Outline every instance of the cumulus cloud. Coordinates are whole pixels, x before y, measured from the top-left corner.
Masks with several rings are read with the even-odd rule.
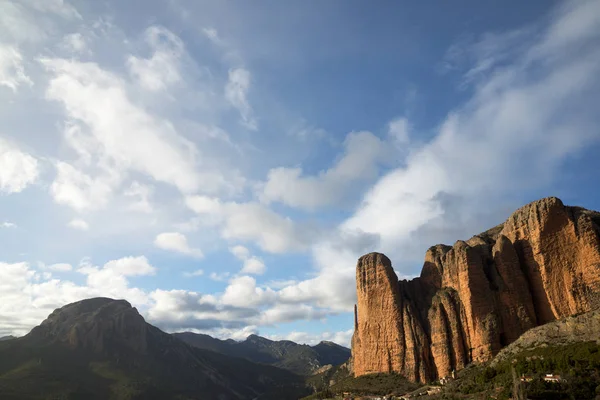
[[[89,230],[89,225],[85,220],[79,219],[72,219],[68,224],[68,226],[74,229],[85,231]]]
[[[223,303],[233,306],[246,306],[255,307],[274,302],[276,296],[275,292],[268,288],[265,289],[257,287],[255,279],[249,276],[239,276],[232,279],[223,294],[222,299]]]
[[[16,224],[11,222],[5,221],[0,224],[0,227],[5,228],[16,228],[17,226]]]
[[[170,330],[194,329],[198,330],[209,331],[216,329],[241,329],[249,323],[245,322],[250,318],[255,316],[259,313],[254,309],[248,308],[244,305],[239,306],[220,303],[214,296],[180,290],[156,290],[150,294],[154,304],[148,311],[148,317],[152,320],[158,321],[159,325]]]
[[[28,186],[37,180],[40,172],[37,159],[28,154],[23,152],[12,144],[1,138],[0,139],[0,192],[9,193],[17,193],[22,191]]]
[[[243,68],[234,68],[229,71],[228,81],[225,87],[225,97],[228,102],[239,111],[242,120],[242,124],[247,128],[251,130],[257,130],[258,126],[257,122],[253,116],[253,111],[250,105],[247,97],[251,82],[251,76],[249,71]]]
[[[251,255],[249,250],[243,246],[238,245],[230,248],[230,252],[237,258],[243,262],[243,267],[240,273],[244,274],[248,274],[261,275],[266,271],[266,267],[262,259],[258,257]]]
[[[256,242],[263,250],[274,253],[281,253],[291,251],[300,251],[305,250],[310,242],[315,239],[316,233],[312,227],[296,225],[290,218],[281,216],[270,209],[258,203],[252,203],[222,202],[217,199],[204,196],[190,196],[186,198],[186,203],[189,208],[202,216],[206,216],[211,223],[220,227],[222,237],[226,239],[251,240]]]
[[[155,246],[164,250],[172,251],[191,256],[199,258],[203,257],[202,251],[200,249],[192,248],[189,245],[186,236],[178,232],[165,232],[160,234],[156,237],[154,242]]]
[[[143,290],[129,286],[128,277],[154,274],[156,269],[143,257],[126,257],[110,261],[101,267],[95,266],[88,260],[84,260],[76,270],[86,277],[85,283],[81,285],[53,278],[49,272],[37,272],[27,262],[13,263],[6,263],[0,262],[0,291],[3,300],[0,304],[0,335],[12,334],[17,335],[24,335],[33,327],[40,324],[53,310],[72,302],[96,296],[102,296],[116,298],[126,298],[138,306],[143,307],[149,303],[149,298]],[[64,272],[69,270],[70,264],[55,264],[48,266],[42,265],[42,269]]]
[[[259,194],[260,200],[265,203],[280,202],[289,206],[310,210],[316,209],[324,206],[339,205],[342,201],[344,196],[351,187],[356,187],[358,181],[376,177],[377,164],[386,158],[389,150],[385,142],[369,132],[353,132],[348,134],[344,142],[344,153],[331,168],[315,176],[303,176],[302,168],[296,167],[292,168],[282,167],[271,169],[268,174],[268,180],[260,187]]]

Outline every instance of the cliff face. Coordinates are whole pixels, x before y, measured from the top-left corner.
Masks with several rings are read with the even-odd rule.
[[[352,342],[353,369],[356,376],[376,372],[398,372],[415,381],[427,381],[448,375],[472,361],[487,361],[528,329],[572,314],[589,311],[600,304],[600,213],[574,207],[566,207],[558,198],[546,198],[524,206],[511,215],[506,222],[466,241],[458,241],[452,246],[437,245],[427,251],[421,276],[410,281],[398,281],[388,258],[382,254],[372,253],[360,258],[357,265],[357,288],[358,302],[355,311],[355,331]]]

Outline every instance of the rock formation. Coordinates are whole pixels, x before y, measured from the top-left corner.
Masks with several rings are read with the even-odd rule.
[[[356,376],[377,372],[397,372],[414,381],[423,382],[446,376],[470,363],[490,360],[505,346],[514,341],[528,329],[566,316],[589,311],[600,304],[600,213],[564,205],[559,199],[551,197],[528,204],[511,215],[506,222],[466,241],[458,241],[452,246],[438,245],[428,249],[420,277],[399,283],[387,256],[377,253],[367,254],[359,259],[356,272],[358,304],[355,308],[355,331],[352,342],[353,369]]]
[[[99,353],[105,353],[109,350],[126,348],[143,355],[147,352],[149,331],[148,326],[137,310],[124,300],[115,300],[107,298],[94,298],[73,303],[58,309],[51,313],[46,320],[32,331],[33,335],[43,335],[48,338],[65,343],[74,348],[84,348]]]

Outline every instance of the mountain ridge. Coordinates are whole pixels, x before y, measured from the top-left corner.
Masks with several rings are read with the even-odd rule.
[[[195,347],[219,352],[231,356],[244,358],[254,362],[270,365],[289,370],[300,375],[310,375],[326,365],[338,365],[347,361],[350,356],[350,349],[332,342],[323,341],[316,345],[312,346],[297,343],[287,340],[276,341],[253,334],[248,336],[244,341],[235,341],[231,339],[223,340],[212,337],[208,335],[189,332],[182,332],[171,334],[179,339]]]
[[[307,392],[303,380],[289,371],[193,347],[151,325],[126,301],[103,298],[95,298],[69,304],[56,310],[24,337],[0,342],[0,391],[6,399],[45,399],[49,396],[59,398],[113,399],[120,400],[139,398],[150,399],[245,399],[294,398]]]

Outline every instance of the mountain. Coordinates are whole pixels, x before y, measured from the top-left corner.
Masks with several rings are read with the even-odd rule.
[[[24,337],[0,343],[0,391],[2,399],[179,399],[295,399],[307,393],[302,378],[282,369],[253,363],[243,359],[229,357],[212,351],[197,349],[145,322],[142,316],[127,301],[102,298],[94,298],[67,305],[54,311],[48,318]]]
[[[0,337],[0,341],[5,341],[13,339],[15,339],[15,337],[11,335],[8,336]]]
[[[589,311],[600,305],[600,213],[577,207],[566,207],[558,198],[550,197],[528,204],[515,212],[503,223],[466,241],[457,241],[454,246],[438,245],[428,249],[420,277],[399,282],[388,258],[384,254],[372,253],[360,258],[356,268],[358,301],[355,310],[355,331],[352,341],[352,360],[355,376],[378,372],[398,372],[413,381],[424,382],[447,376],[473,361],[482,362],[490,360],[504,347],[532,328],[571,315]]]
[[[253,362],[270,365],[285,369],[301,375],[310,375],[325,365],[340,365],[350,358],[350,350],[332,342],[323,341],[315,346],[304,345],[285,340],[281,341],[274,341],[255,335],[250,335],[245,341],[239,342],[232,340],[221,340],[202,334],[196,334],[189,332],[172,334],[177,338],[195,347],[214,351],[231,356],[244,358]]]

